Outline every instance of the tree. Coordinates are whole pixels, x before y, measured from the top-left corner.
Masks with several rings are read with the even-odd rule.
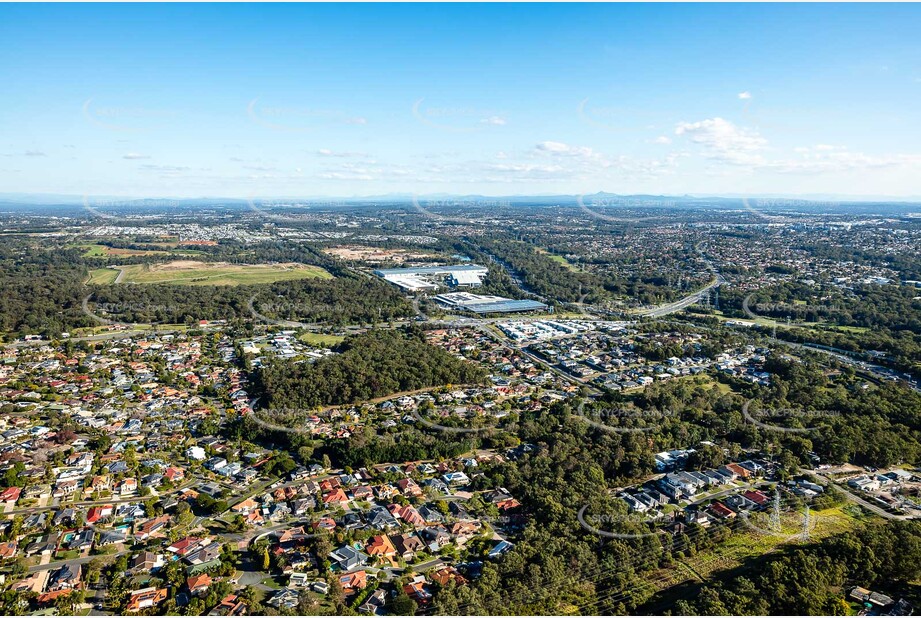
[[[262,554],[262,571],[269,571],[270,567],[270,558],[268,548],[264,548]]]
[[[392,601],[392,607],[393,613],[397,615],[408,616],[414,615],[419,605],[402,590]]]

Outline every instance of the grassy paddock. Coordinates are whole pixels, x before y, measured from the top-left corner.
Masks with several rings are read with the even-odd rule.
[[[332,347],[342,342],[346,337],[319,333],[310,332],[306,332],[298,336],[299,340],[309,345],[320,347]]]
[[[270,264],[232,264],[220,262],[211,263],[189,260],[181,260],[160,264],[137,264],[120,267],[124,274],[119,283],[149,284],[196,285],[231,285],[260,284],[309,278],[333,278],[331,274],[321,267],[296,263]],[[119,270],[115,268],[104,268],[91,271],[88,284],[106,285],[115,283]]]

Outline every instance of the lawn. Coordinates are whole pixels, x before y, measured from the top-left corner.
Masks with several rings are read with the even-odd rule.
[[[124,273],[119,283],[189,285],[233,285],[260,284],[309,278],[333,278],[331,274],[323,268],[317,266],[295,263],[263,264],[232,264],[224,262],[215,262],[211,263],[189,260],[178,260],[170,262],[157,264],[136,264],[119,267]],[[118,276],[119,268],[105,268],[91,271],[88,283],[100,285],[114,284]]]
[[[342,342],[346,337],[341,336],[310,332],[305,332],[298,337],[299,340],[309,345],[320,347],[332,347]]]
[[[80,552],[76,550],[68,550],[66,551],[58,551],[55,555],[54,560],[72,560],[80,557]]]
[[[273,577],[269,577],[262,580],[261,584],[273,589],[280,589],[284,586]]]

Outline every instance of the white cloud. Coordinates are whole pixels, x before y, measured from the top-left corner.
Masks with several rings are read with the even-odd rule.
[[[45,152],[34,150],[27,150],[24,154],[29,157],[43,157],[47,156]]]
[[[739,165],[749,165],[761,163],[763,159],[759,152],[767,146],[767,141],[756,131],[739,127],[728,121],[718,117],[691,123],[679,123],[675,130],[676,135],[688,137],[691,141],[702,146],[705,151],[705,155],[709,158]]]
[[[592,148],[588,147],[572,146],[564,143],[552,141],[545,141],[536,145],[536,149],[541,152],[556,156],[567,156],[590,157],[595,154]]]
[[[130,153],[123,155],[122,159],[129,160],[143,160],[150,159],[150,156],[137,153]]]
[[[369,156],[367,153],[350,151],[336,151],[324,148],[317,151],[317,155],[324,157],[353,158],[365,158]]]
[[[170,172],[175,172],[188,171],[192,169],[190,167],[182,166],[157,165],[146,164],[141,166],[141,169],[153,171]]]
[[[367,119],[363,117],[353,117],[345,120],[346,124],[359,125],[367,125]]]
[[[506,125],[506,119],[502,117],[494,115],[484,119],[480,120],[480,124],[483,124],[493,126],[502,126]]]
[[[351,172],[341,172],[330,171],[317,174],[317,178],[327,180],[367,181],[377,180],[376,176],[369,174],[363,174]]]
[[[790,174],[813,174],[891,168],[921,168],[921,155],[901,154],[879,155],[868,155],[864,153],[851,151],[844,147],[837,147],[825,145],[818,145],[811,148],[796,148],[799,157],[790,158],[767,162],[763,167],[768,170]]]
[[[667,136],[664,135],[656,137],[653,141],[654,143],[663,145],[667,145],[672,143],[672,139]]]
[[[749,100],[753,98],[751,93],[748,91],[744,91],[738,94],[738,98],[742,100]]]

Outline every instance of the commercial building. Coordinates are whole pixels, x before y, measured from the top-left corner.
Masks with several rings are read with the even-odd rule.
[[[546,311],[550,308],[544,303],[531,300],[515,300],[497,296],[479,295],[466,292],[454,292],[435,296],[434,300],[449,308],[481,314],[498,313],[510,313],[534,311]]]
[[[388,282],[410,292],[429,291],[436,290],[440,287],[478,287],[482,285],[482,281],[488,273],[488,268],[474,264],[464,264],[462,265],[442,265],[406,268],[383,269],[375,270],[374,274]]]

